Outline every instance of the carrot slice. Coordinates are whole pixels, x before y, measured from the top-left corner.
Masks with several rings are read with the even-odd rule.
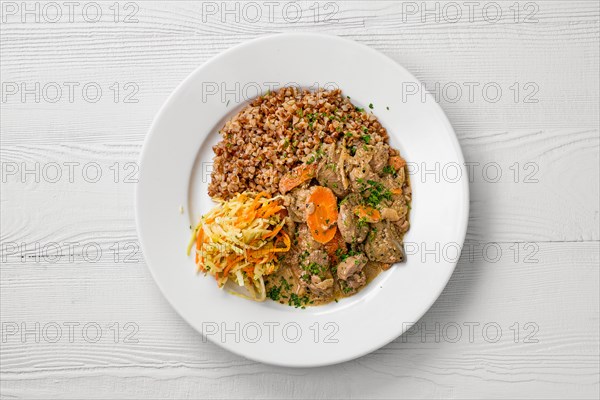
[[[406,162],[402,157],[398,156],[393,156],[389,158],[388,163],[388,164],[396,170],[398,170],[406,166]]]
[[[372,207],[363,205],[358,205],[360,206],[355,207],[354,212],[360,219],[364,218],[366,222],[371,223],[375,223],[381,220],[381,213],[376,209]]]
[[[346,243],[338,229],[336,232],[332,240],[324,245],[326,251],[329,257],[332,262],[332,264],[336,264],[340,262],[339,256],[346,253],[347,250]]]
[[[326,243],[333,239],[337,230],[336,222],[338,217],[337,200],[332,191],[328,188],[316,185],[307,198],[306,205],[306,216],[307,224],[314,239],[320,243]]]
[[[295,168],[290,172],[282,177],[279,183],[279,188],[281,193],[284,194],[289,191],[306,181],[307,181],[315,177],[316,173],[317,165],[315,164],[302,164]]]

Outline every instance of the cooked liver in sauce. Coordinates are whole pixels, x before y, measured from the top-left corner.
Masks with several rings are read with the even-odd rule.
[[[280,258],[280,267],[277,272],[265,278],[268,296],[274,300],[297,307],[322,304],[355,294],[364,287],[382,271],[389,269],[391,265],[405,260],[402,238],[409,228],[408,217],[411,198],[411,189],[407,178],[405,164],[396,150],[381,142],[348,148],[343,139],[337,143],[325,144],[319,157],[316,177],[285,194],[289,222],[285,228],[292,239],[292,249]],[[306,200],[311,187],[315,185],[325,186],[332,190],[338,200],[337,235],[332,241],[324,245],[314,240],[306,224]],[[373,218],[361,216],[357,207],[373,211]],[[330,252],[332,247],[336,249],[334,253]]]

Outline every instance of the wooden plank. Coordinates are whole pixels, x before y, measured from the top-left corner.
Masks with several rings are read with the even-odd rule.
[[[467,163],[462,172],[470,178],[471,208],[467,239],[483,241],[571,241],[600,240],[599,206],[600,149],[599,130],[567,131],[519,131],[461,138],[461,142]],[[76,145],[52,145],[2,146],[0,153],[6,192],[1,195],[6,209],[2,211],[3,223],[2,240],[18,242],[49,241],[67,241],[78,237],[93,241],[95,235],[109,238],[114,234],[135,238],[134,213],[134,188],[137,178],[139,145],[102,145],[84,143]],[[442,165],[426,165],[414,160],[412,179],[430,183],[435,180],[454,179],[455,170]],[[43,220],[52,222],[40,227],[30,222]],[[102,176],[94,183],[98,170]],[[47,203],[48,198],[59,200]],[[98,211],[89,214],[90,208]]]
[[[516,263],[510,244],[501,244],[502,255],[496,262],[479,251],[463,254],[457,270],[441,297],[411,332],[372,354],[340,366],[306,370],[274,368],[242,359],[204,341],[173,312],[156,289],[144,264],[85,263],[25,264],[10,262],[2,265],[2,322],[22,324],[32,329],[38,321],[42,330],[51,323],[79,322],[70,344],[66,329],[61,340],[51,344],[40,332],[40,342],[35,344],[35,336],[7,335],[2,347],[2,389],[4,396],[51,397],[109,397],[115,390],[124,395],[166,397],[223,398],[261,397],[306,398],[319,397],[386,398],[399,396],[399,390],[424,398],[458,397],[463,398],[491,397],[496,398],[518,397],[521,393],[532,393],[540,398],[591,397],[598,392],[598,319],[599,243],[540,243],[538,251],[529,258],[519,255]],[[83,339],[81,327],[90,322],[101,324],[103,336],[96,344]],[[123,338],[125,322],[133,322],[140,328],[134,337],[139,343],[127,343]],[[110,325],[119,322],[121,335],[116,344]],[[223,379],[229,382],[223,390]]]
[[[78,13],[74,22],[20,22],[20,15],[2,15],[0,52],[2,81],[0,158],[3,176],[14,167],[40,167],[40,183],[35,183],[35,174],[2,177],[0,251],[0,397],[49,398],[163,398],[596,398],[600,397],[599,306],[599,183],[600,9],[597,1],[498,2],[504,16],[497,22],[486,21],[480,9],[492,2],[478,4],[472,21],[464,4],[456,1],[463,14],[455,24],[441,11],[454,2],[439,2],[440,12],[423,20],[423,2],[359,1],[319,2],[319,17],[314,16],[314,1],[300,1],[302,19],[290,23],[280,9],[289,2],[277,3],[272,20],[263,4],[261,19],[251,22],[239,2],[240,16],[222,14],[223,2],[145,2],[119,3],[119,22],[113,22],[109,2],[99,4],[104,14],[100,23],[86,23]],[[137,245],[133,203],[136,161],[151,121],[168,94],[195,68],[227,48],[265,34],[294,31],[323,32],[353,39],[384,52],[415,75],[432,91],[454,126],[471,169],[471,212],[466,246],[457,269],[442,296],[409,333],[372,354],[338,366],[303,370],[276,368],[244,360],[202,340],[165,302],[152,280]],[[89,244],[92,258],[96,243],[103,254],[97,262],[86,261],[80,253],[54,261],[34,248],[55,242]],[[53,321],[63,326],[63,336],[54,344],[44,336],[6,334],[22,323],[50,328]],[[45,86],[54,82],[63,88],[63,96],[53,104],[50,91],[35,102],[32,95],[10,94],[17,84]],[[75,162],[72,184],[64,167],[61,179],[52,184],[52,163]],[[96,344],[80,335],[85,323],[98,323],[103,335]],[[80,89],[86,84],[98,85],[103,91],[97,102],[87,101]],[[95,184],[93,165],[84,176],[81,169],[96,162],[103,175]],[[488,85],[503,90],[497,101],[486,96]],[[63,323],[78,322],[72,344]],[[122,19],[132,9],[139,23],[124,23]],[[70,102],[65,82],[78,84]],[[421,96],[422,89],[413,95],[396,87],[399,96]],[[503,330],[498,342],[492,340],[495,326]],[[27,246],[22,255],[11,246],[23,243]],[[124,339],[136,329],[137,344]],[[335,10],[336,21],[325,21],[330,10]],[[532,10],[537,23],[523,20]],[[515,3],[520,10],[518,21],[513,20]],[[503,176],[494,183],[498,168]]]
[[[538,23],[514,23],[509,20],[498,24],[463,19],[453,24],[432,21],[402,22],[402,7],[390,2],[359,8],[355,2],[341,2],[338,23],[313,23],[303,26],[307,30],[339,34],[357,40],[382,51],[410,70],[434,92],[461,136],[484,130],[488,132],[524,129],[592,129],[598,126],[598,81],[597,67],[600,55],[597,44],[599,14],[594,2],[583,2],[572,5],[554,1],[539,2]],[[22,104],[20,93],[9,95],[3,105],[2,131],[4,144],[45,143],[49,140],[101,142],[143,139],[151,119],[168,93],[194,69],[212,56],[236,44],[266,33],[297,30],[298,26],[286,23],[279,18],[275,29],[268,23],[222,23],[218,17],[202,21],[202,7],[183,2],[166,9],[151,3],[140,3],[140,22],[135,24],[99,23],[32,24],[10,23],[2,25],[3,45],[1,49],[3,82],[47,85],[50,81],[62,85],[65,92],[60,101],[35,103],[30,94]],[[140,91],[134,97],[139,104],[114,103],[114,92],[109,88],[115,83],[134,83]],[[87,103],[79,90],[89,82],[97,83],[104,93],[98,103]],[[73,103],[69,102],[65,82],[79,82]],[[502,94],[496,102],[495,86],[501,89]],[[68,110],[73,118],[66,118],[60,110]],[[28,118],[34,109],[37,119]],[[308,8],[313,3],[305,2],[303,7]],[[121,86],[121,97],[127,92]],[[21,123],[29,119],[27,128]],[[357,31],[357,23],[364,27]]]

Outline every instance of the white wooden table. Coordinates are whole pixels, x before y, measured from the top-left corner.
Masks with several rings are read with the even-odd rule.
[[[175,2],[80,2],[75,4],[3,1],[1,32],[1,155],[2,169],[1,214],[1,398],[436,398],[599,398],[599,134],[599,3],[595,1],[515,1],[437,3],[372,1],[300,2],[300,16],[293,3]],[[313,369],[283,369],[248,361],[205,341],[168,306],[151,278],[138,245],[134,219],[134,195],[138,155],[152,119],[173,88],[206,60],[231,46],[262,35],[296,30],[328,33],[350,38],[384,52],[417,76],[434,93],[453,124],[471,169],[471,212],[466,245],[454,275],[441,297],[411,332],[374,353],[342,365]]]

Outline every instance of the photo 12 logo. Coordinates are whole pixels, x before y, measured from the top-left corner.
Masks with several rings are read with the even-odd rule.
[[[201,90],[202,92],[202,102],[204,103],[217,101],[228,105],[232,102],[235,104],[254,99],[266,93],[275,92],[280,89],[286,87],[294,88],[300,91],[306,89],[311,91],[326,90],[330,91],[340,88],[336,82],[315,82],[308,85],[301,85],[296,82],[278,82],[274,81],[258,82],[253,81],[245,82],[222,82],[202,82]]]
[[[1,326],[1,343],[13,342],[28,343],[91,343],[108,342],[115,343],[136,344],[140,342],[136,335],[139,333],[139,325],[134,322],[127,322],[123,323],[115,322],[102,323],[93,321],[85,322],[64,321],[60,322],[55,321],[41,322],[37,321],[33,322],[2,321]]]
[[[37,264],[44,263],[50,264],[63,263],[71,264],[75,263],[82,264],[86,263],[95,264],[101,261],[126,264],[139,262],[142,257],[139,242],[132,240],[101,243],[97,242],[58,242],[54,241],[25,243],[25,242],[4,241],[0,243],[0,258],[3,263],[14,262],[25,264],[33,263]]]
[[[211,1],[203,1],[201,8],[201,19],[203,23],[211,22],[232,23],[251,23],[266,22],[273,23],[279,21],[287,24],[300,22],[325,23],[338,23],[337,16],[340,8],[338,2],[328,1],[315,1],[302,4],[295,1],[288,1],[284,2],[276,1],[221,1],[217,2]]]
[[[292,344],[301,343],[309,343],[336,344],[340,342],[339,335],[340,330],[338,324],[334,322],[325,322],[323,323],[315,322],[309,325],[292,321],[287,323],[277,322],[202,322],[203,341],[206,342],[208,339],[222,343],[288,343]]]
[[[137,162],[115,162],[110,165],[102,164],[92,161],[82,163],[78,161],[48,162],[43,163],[37,162],[25,162],[5,161],[0,163],[0,174],[2,183],[47,183],[51,184],[64,183],[80,183],[95,184],[100,182],[127,183],[138,183],[139,165]]]
[[[140,9],[138,3],[134,2],[116,2],[112,1],[86,2],[71,1],[57,2],[53,1],[43,2],[36,1],[28,2],[2,1],[0,5],[1,18],[2,24],[18,23],[22,24],[31,23],[48,23],[52,24],[61,23],[76,23],[80,22],[91,23],[107,22],[116,23],[139,23],[137,16]]]
[[[477,322],[473,321],[467,321],[460,323],[455,321],[445,322],[446,323],[421,321],[416,323],[408,322],[402,323],[405,331],[400,340],[403,343],[456,343],[460,342],[475,343],[480,343],[483,341],[487,343],[497,343],[504,339],[514,343],[534,344],[539,343],[539,339],[536,337],[539,332],[540,328],[538,324],[534,322],[524,322],[526,323],[515,322],[503,325],[494,321]]]
[[[417,22],[426,23],[450,23],[467,22],[471,23],[482,22],[495,24],[496,23],[539,23],[537,16],[540,8],[538,2],[490,2],[468,1],[461,2],[451,1],[442,2],[436,1],[401,1],[401,19],[402,23],[413,23]]]
[[[493,184],[502,182],[520,184],[536,184],[540,182],[538,175],[540,169],[538,162],[528,161],[517,161],[501,164],[494,161],[478,162],[480,161],[467,161],[463,163],[453,162],[416,162],[408,161],[406,164],[407,171],[412,182],[417,181],[424,183],[458,183],[467,178],[469,183],[480,182]]]
[[[90,81],[86,82],[77,82],[73,81],[65,82],[41,82],[37,81],[29,82],[3,81],[1,87],[1,103],[73,103],[83,101],[86,103],[98,103],[103,99],[117,103],[139,103],[138,94],[140,90],[139,85],[134,82],[127,82],[123,83],[115,82],[108,84]]]
[[[403,103],[413,102],[417,100],[423,103],[430,101],[438,103],[487,103],[494,104],[504,100],[517,104],[535,104],[539,103],[538,95],[540,88],[536,82],[529,81],[525,82],[501,82],[487,81],[483,82],[469,81],[457,82],[459,81],[451,81],[449,82],[402,82],[401,89],[401,99]]]

